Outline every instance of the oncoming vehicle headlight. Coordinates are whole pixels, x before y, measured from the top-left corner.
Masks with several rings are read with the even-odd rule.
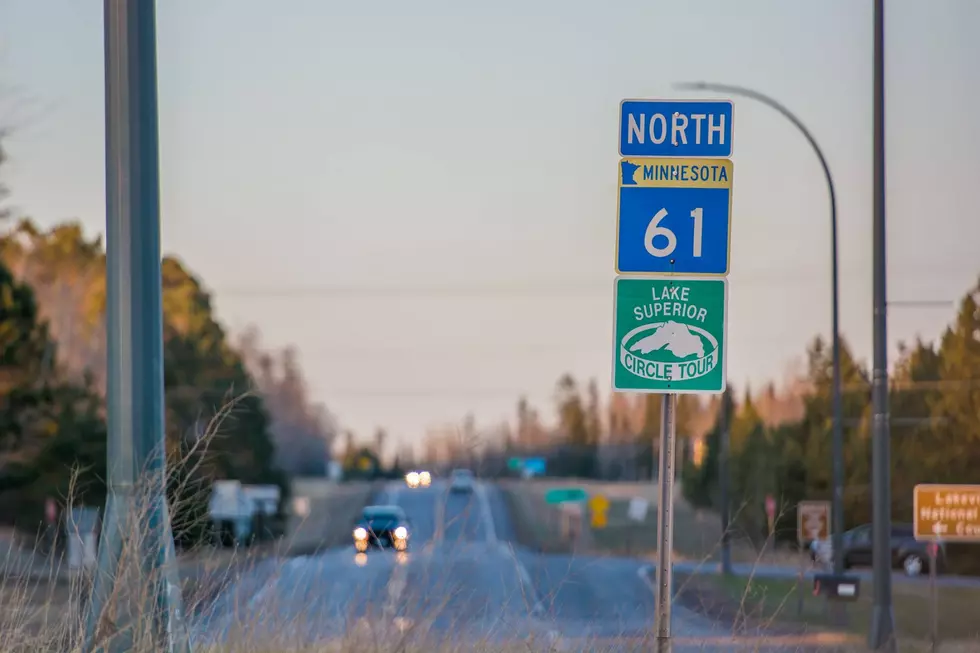
[[[403,526],[399,526],[394,530],[394,534],[397,539],[406,539],[408,535],[407,529]]]
[[[363,527],[358,527],[353,531],[353,535],[355,539],[359,540],[363,540],[367,538],[367,532]]]

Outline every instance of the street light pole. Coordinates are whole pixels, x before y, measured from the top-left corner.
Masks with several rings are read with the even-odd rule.
[[[160,242],[155,15],[155,0],[104,0],[106,161],[106,273],[108,364],[107,404],[108,410],[108,497],[85,633],[85,651],[130,651],[138,648],[184,653],[189,650],[165,491],[166,477],[164,410],[161,259]]]
[[[872,402],[873,406],[872,459],[872,522],[873,610],[869,642],[872,650],[894,652],[896,648],[891,585],[891,498],[890,475],[890,440],[887,351],[886,257],[884,87],[884,31],[883,0],[874,0],[873,39],[873,369]]]
[[[842,537],[844,528],[843,493],[844,474],[843,463],[843,420],[839,317],[839,286],[838,225],[835,189],[831,172],[826,159],[816,140],[799,118],[779,102],[760,92],[739,86],[701,82],[678,84],[678,88],[727,94],[744,97],[761,103],[777,111],[797,128],[805,138],[818,158],[826,179],[829,194],[831,233],[832,337],[832,486],[832,550],[839,553],[843,547]],[[833,555],[835,574],[840,575],[844,572],[842,555]],[[727,530],[729,526],[726,522],[722,527]]]

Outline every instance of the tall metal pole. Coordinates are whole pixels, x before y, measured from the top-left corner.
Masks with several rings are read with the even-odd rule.
[[[872,649],[882,651],[896,651],[891,585],[891,544],[890,431],[889,423],[887,349],[885,178],[884,79],[884,31],[883,0],[874,0],[873,72],[873,354],[873,374],[872,513],[873,610],[869,642]]]
[[[729,417],[728,412],[729,407],[728,392],[721,394],[721,403],[719,411],[719,457],[718,462],[720,515],[722,530],[721,555],[721,563],[722,573],[728,575],[732,574],[730,523],[730,467],[729,463],[730,445]]]
[[[676,394],[663,394],[662,403],[659,472],[660,489],[658,507],[658,555],[655,628],[657,633],[657,653],[670,653],[671,649],[672,554],[673,534],[673,480],[675,461],[676,413]]]
[[[839,552],[843,547],[844,516],[843,503],[844,468],[843,455],[843,420],[839,315],[839,284],[838,225],[835,188],[832,175],[826,159],[816,140],[799,118],[783,105],[767,95],[751,89],[732,85],[698,82],[694,83],[677,84],[677,88],[716,92],[745,97],[759,102],[777,111],[797,128],[806,139],[820,162],[827,184],[829,194],[831,238],[832,334],[832,511],[832,551]],[[843,574],[843,558],[839,555],[833,555],[835,574]]]
[[[85,651],[130,651],[136,648],[188,652],[189,646],[183,617],[172,535],[165,497],[165,465],[161,266],[160,245],[155,15],[155,0],[104,0],[106,155],[107,317],[108,363],[108,495],[105,520],[86,627]]]

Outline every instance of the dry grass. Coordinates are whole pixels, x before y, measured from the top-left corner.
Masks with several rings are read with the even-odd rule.
[[[657,550],[657,486],[646,483],[625,483],[617,485],[574,480],[562,483],[554,480],[533,481],[509,482],[502,485],[505,497],[519,521],[525,521],[518,534],[519,541],[530,548],[544,552],[571,552],[571,543],[562,540],[558,510],[544,501],[545,492],[555,487],[582,487],[592,495],[603,494],[609,501],[606,526],[590,529],[585,533],[587,553],[598,555],[623,555],[653,559]],[[692,509],[675,493],[675,512],[673,554],[675,560],[700,563],[707,565],[719,562],[723,529],[717,513]],[[732,529],[730,538],[733,562],[741,563],[758,563],[796,566],[799,562],[798,554],[793,550],[777,549],[767,542],[760,549],[740,533]],[[645,519],[639,522],[630,520],[627,511],[632,497],[647,499],[649,506]]]
[[[298,582],[297,589],[311,594],[302,596],[283,591],[265,599],[253,584],[239,583],[248,569],[263,565],[262,587],[288,573],[288,560],[278,557],[294,552],[306,553],[346,542],[353,517],[368,498],[370,487],[337,488],[314,499],[311,519],[291,525],[291,540],[253,550],[226,551],[202,550],[178,560],[184,582],[183,601],[192,622],[209,613],[218,592],[222,591],[223,614],[213,630],[222,632],[219,644],[198,643],[193,650],[217,653],[347,653],[352,651],[415,653],[570,651],[647,651],[655,648],[652,635],[562,641],[542,628],[532,628],[526,640],[510,643],[485,640],[465,632],[465,624],[444,623],[461,600],[439,577],[417,589],[407,588],[400,601],[384,600],[361,609],[352,608],[339,622],[324,628],[325,615],[315,613],[317,587]],[[853,636],[866,630],[867,604],[860,601],[852,606],[850,629],[834,634],[824,611],[825,603],[805,593],[802,611],[798,613],[795,583],[755,577],[727,578],[712,574],[676,575],[677,603],[721,622],[730,635],[678,641],[676,651],[863,651],[862,638]],[[67,574],[54,567],[28,575],[6,575],[0,585],[0,653],[56,652],[83,652],[84,609],[91,577]],[[517,484],[506,484],[503,491],[517,536],[542,551],[559,549],[542,495],[523,492]],[[980,592],[943,589],[941,626],[948,637],[966,640],[944,645],[943,651],[979,651],[980,646],[973,620]],[[896,614],[904,640],[902,650],[918,650],[922,643],[923,596],[896,582]],[[711,553],[706,538],[716,536],[703,521],[677,510],[677,544],[691,555]],[[155,590],[156,578],[142,577],[112,596],[106,613],[123,606],[143,605]],[[127,650],[148,653],[163,650],[151,636],[147,611],[139,611]],[[144,549],[145,535],[134,530],[123,554],[138,557]],[[516,631],[504,621],[496,629],[494,639],[506,639]],[[532,599],[526,605],[510,607],[531,616]],[[614,499],[610,524],[621,518]],[[593,549],[613,548],[598,537]],[[315,642],[318,632],[331,637]],[[395,570],[387,585],[397,582]]]
[[[733,560],[751,565],[748,575],[724,576],[713,572],[720,549],[722,531],[716,514],[693,511],[678,497],[674,512],[674,560],[694,563],[701,572],[674,574],[675,602],[715,621],[742,641],[749,636],[772,642],[787,637],[825,638],[823,643],[800,644],[799,650],[867,651],[864,640],[869,632],[871,613],[871,587],[864,582],[861,599],[844,605],[842,621],[825,598],[812,596],[812,580],[799,583],[794,579],[765,577],[754,572],[759,565],[781,565],[799,568],[800,556],[797,552],[774,552],[771,541],[758,548],[732,531],[731,535]],[[610,500],[607,526],[590,532],[590,554],[621,554],[646,557],[656,554],[657,520],[655,499],[651,504],[644,522],[629,521],[627,511],[630,496],[650,497],[640,488],[600,489]],[[939,586],[939,651],[976,653],[980,647],[980,588]],[[559,538],[555,508],[544,503],[544,492],[554,486],[581,486],[592,491],[588,483],[559,483],[551,482],[507,483],[503,489],[509,504],[522,508],[512,512],[517,538],[535,548],[537,541]],[[927,583],[898,580],[893,585],[894,608],[900,651],[930,650],[930,601]],[[569,550],[568,542],[550,548]],[[789,644],[785,650],[798,650]]]
[[[801,585],[791,579],[736,576],[679,576],[678,581],[686,595],[681,602],[699,604],[715,611],[725,610],[726,606],[739,605],[738,618],[746,622],[814,628],[836,628],[826,599],[812,595],[812,582]],[[944,639],[976,641],[980,648],[980,621],[977,616],[980,603],[980,588],[938,586],[938,617],[939,631]],[[930,600],[927,588],[917,583],[895,583],[893,587],[894,614],[900,637],[911,642],[927,640],[930,635]],[[845,606],[845,629],[860,634],[867,633],[870,626],[872,610],[871,588],[863,584],[861,598]]]
[[[121,543],[117,551],[119,575],[111,582],[94,570],[70,569],[64,554],[45,557],[38,541],[31,550],[13,544],[6,553],[0,581],[0,649],[4,653],[85,650],[87,641],[137,652],[161,651],[153,621],[168,622],[162,607],[167,592],[177,593],[182,600],[183,618],[171,623],[177,624],[206,610],[218,594],[258,564],[335,545],[349,534],[349,525],[369,499],[375,488],[370,484],[335,485],[311,500],[310,518],[292,518],[284,538],[247,547],[219,548],[204,544],[174,557],[172,545],[165,565],[156,564],[160,549],[154,538],[158,531],[149,527],[160,497],[139,480],[128,503],[129,509],[122,512]],[[207,456],[207,447],[236,402],[232,401],[210,424],[206,434],[178,465]],[[102,606],[95,633],[87,633],[88,614],[95,603]],[[211,492],[210,486],[184,487],[180,495],[201,498]],[[73,505],[74,488],[65,497],[67,505]],[[111,530],[109,520],[103,515],[103,531]],[[94,592],[97,586],[104,588],[101,601]],[[170,511],[179,510],[180,506],[169,506]]]

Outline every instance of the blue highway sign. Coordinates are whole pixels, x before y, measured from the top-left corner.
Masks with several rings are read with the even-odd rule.
[[[620,274],[670,274],[702,276],[728,276],[730,263],[731,201],[733,181],[733,162],[728,159],[678,159],[628,158],[620,161],[617,233],[616,271]]]
[[[648,157],[723,158],[732,156],[733,118],[733,103],[728,100],[626,100],[621,101],[619,150],[622,157]]]

